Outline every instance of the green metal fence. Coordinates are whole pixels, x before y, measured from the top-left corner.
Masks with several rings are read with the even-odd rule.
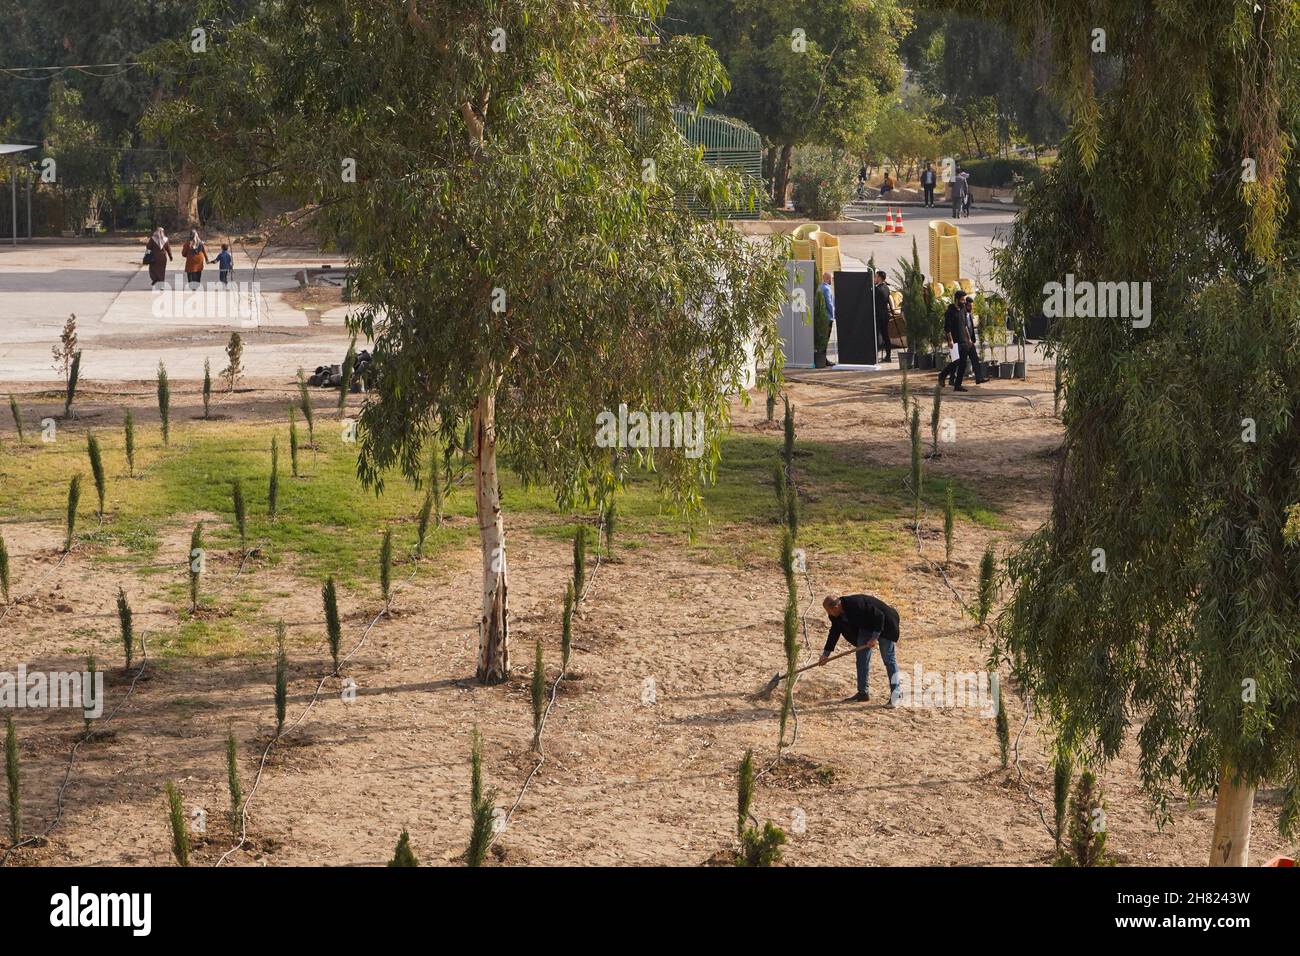
[[[688,109],[680,108],[674,111],[674,122],[690,144],[704,147],[704,160],[709,165],[731,169],[742,174],[754,187],[762,189],[762,141],[759,134],[743,122],[720,114],[707,112],[698,115]],[[721,212],[725,219],[760,219],[760,209],[737,209]],[[702,214],[710,212],[695,201],[687,204],[693,212]]]

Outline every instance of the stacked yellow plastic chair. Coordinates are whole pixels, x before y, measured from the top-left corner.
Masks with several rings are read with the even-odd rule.
[[[812,260],[817,261],[819,258],[817,254],[818,246],[816,238],[819,228],[815,223],[807,223],[796,228],[792,236],[792,258],[796,260]],[[821,271],[818,264],[817,272],[819,278]]]
[[[932,280],[946,284],[958,283],[960,277],[960,257],[958,227],[944,220],[931,220],[928,225],[929,251],[929,270]]]
[[[818,269],[819,275],[824,272],[829,272],[833,273],[842,269],[842,262],[839,237],[820,230],[815,236],[818,247]]]

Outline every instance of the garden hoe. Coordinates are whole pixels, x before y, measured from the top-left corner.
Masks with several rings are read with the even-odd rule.
[[[755,698],[768,698],[777,687],[783,678],[783,672],[778,672],[754,694]],[[862,648],[853,647],[827,656],[827,662],[857,652]],[[794,673],[796,675],[819,665],[817,660],[796,669]]]

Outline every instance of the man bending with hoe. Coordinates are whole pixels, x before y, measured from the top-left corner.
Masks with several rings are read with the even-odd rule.
[[[891,689],[891,697],[887,706],[894,707],[898,683],[895,645],[899,637],[899,616],[896,610],[873,596],[858,594],[839,597],[826,596],[823,603],[830,619],[829,635],[818,664],[824,665],[841,637],[859,649],[855,656],[857,675],[857,694],[848,700],[859,702],[869,701],[868,681],[872,649],[879,645]]]

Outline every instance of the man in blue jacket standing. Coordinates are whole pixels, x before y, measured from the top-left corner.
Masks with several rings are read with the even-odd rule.
[[[895,654],[895,645],[899,638],[900,620],[896,610],[873,596],[858,594],[838,597],[826,596],[823,605],[830,619],[830,631],[822,654],[818,662],[819,666],[824,665],[841,637],[859,649],[855,656],[857,672],[857,693],[849,701],[862,702],[869,700],[868,682],[872,649],[878,645],[886,669],[891,691],[888,707],[894,707],[898,686],[898,671]]]

